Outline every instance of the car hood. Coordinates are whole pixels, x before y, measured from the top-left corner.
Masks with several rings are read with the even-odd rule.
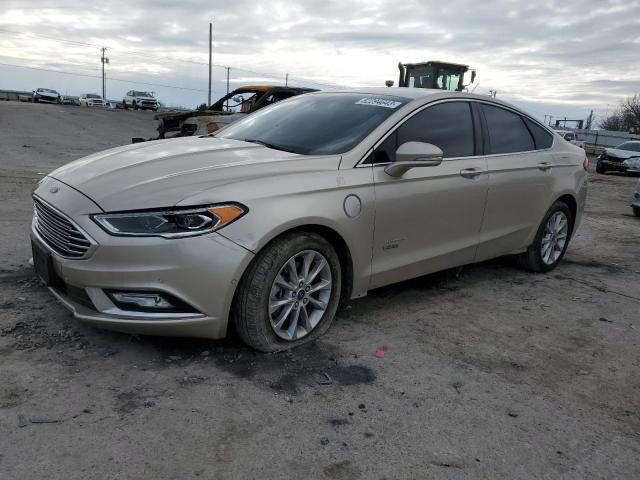
[[[606,154],[612,157],[623,159],[627,159],[633,157],[640,157],[640,152],[631,151],[612,148],[608,148],[604,150]]]
[[[278,176],[317,170],[337,169],[341,156],[304,156],[272,149],[260,145],[234,140],[211,137],[188,137],[146,142],[120,147],[90,155],[70,163],[50,173],[49,175],[79,191],[91,199],[105,211],[115,211],[170,207],[176,205],[189,205],[189,199],[196,196],[212,203],[241,199],[242,183],[256,180],[265,181]],[[236,184],[238,194],[237,198],[216,198],[215,188],[224,185],[228,187]]]

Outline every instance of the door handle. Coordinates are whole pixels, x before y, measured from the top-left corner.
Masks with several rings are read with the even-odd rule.
[[[538,164],[538,168],[543,171],[547,171],[551,169],[552,165],[550,162],[543,162]]]
[[[460,171],[460,175],[465,178],[470,178],[472,179],[477,177],[483,173],[483,170],[482,170],[478,168],[466,168],[468,169],[463,169]]]

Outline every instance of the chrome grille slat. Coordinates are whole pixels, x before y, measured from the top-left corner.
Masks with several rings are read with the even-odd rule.
[[[70,258],[82,258],[86,255],[93,244],[92,240],[69,219],[55,209],[38,198],[34,196],[34,216],[33,218],[35,231],[48,246],[54,251],[62,256]]]
[[[73,232],[62,230],[54,224],[49,219],[44,216],[37,214],[38,220],[41,224],[45,225],[62,237],[67,237],[76,241],[86,243],[86,245],[78,245],[81,246],[90,246],[90,242],[86,238],[76,231]]]
[[[87,246],[74,244],[66,240],[45,227],[44,228],[42,224],[37,225],[39,233],[44,233],[48,240],[55,239],[58,244],[75,253],[82,254],[86,250]],[[76,248],[70,248],[74,246]]]

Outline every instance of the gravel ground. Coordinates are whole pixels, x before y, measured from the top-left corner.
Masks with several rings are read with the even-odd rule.
[[[585,479],[640,478],[640,254],[640,219],[633,217],[628,204],[636,178],[592,174],[586,215],[562,265],[547,276],[518,271],[507,258],[425,277],[376,290],[342,310],[330,331],[319,342],[291,352],[266,355],[250,351],[233,338],[220,341],[142,337],[99,331],[76,322],[39,283],[29,267],[30,192],[43,173],[90,152],[129,142],[132,136],[152,137],[155,126],[151,113],[96,110],[6,102],[0,105],[0,228],[0,470],[2,478],[37,479],[233,479],[237,478],[420,479]],[[382,345],[388,346],[384,359],[373,355]]]

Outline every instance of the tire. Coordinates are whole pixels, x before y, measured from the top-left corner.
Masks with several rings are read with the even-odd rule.
[[[138,107],[135,100],[132,102],[132,106],[134,110],[138,110]]]
[[[246,344],[259,351],[269,352],[293,348],[314,340],[320,336],[329,328],[339,304],[342,281],[340,261],[334,248],[325,238],[315,233],[302,231],[284,234],[265,247],[252,262],[243,276],[235,296],[232,308],[232,317],[237,333]],[[301,275],[305,258],[313,258],[308,269],[310,273],[320,266],[325,265],[308,284],[316,287],[325,281],[324,287],[316,292],[305,293],[309,290],[301,281],[295,288],[289,289],[276,282],[276,276],[291,286],[291,259]],[[324,310],[316,306],[318,297],[326,302]],[[280,307],[270,311],[272,302],[281,303]],[[280,318],[284,318],[279,329],[274,325]],[[292,331],[294,332],[293,338],[283,338]],[[326,285],[327,277],[331,285]],[[310,298],[313,294],[317,300]]]
[[[523,268],[533,272],[544,273],[551,271],[560,263],[566,252],[572,233],[574,220],[571,211],[565,202],[557,201],[549,209],[539,227],[533,242],[528,248],[526,252],[517,257],[518,264]],[[566,231],[564,231],[564,244],[562,244],[561,250],[557,250],[558,241],[547,259],[543,258],[543,243],[546,236],[548,235],[547,228],[551,218],[558,213],[560,217],[563,215],[566,221]],[[552,258],[558,253],[557,258]],[[556,237],[560,237],[563,234],[560,234]]]
[[[636,217],[640,217],[640,207],[638,207],[632,206],[633,212]]]
[[[123,98],[123,108],[124,110],[128,110],[128,107],[126,102]]]
[[[600,174],[604,174],[606,171],[606,169],[602,166],[601,162],[597,162],[596,165],[596,173]]]

